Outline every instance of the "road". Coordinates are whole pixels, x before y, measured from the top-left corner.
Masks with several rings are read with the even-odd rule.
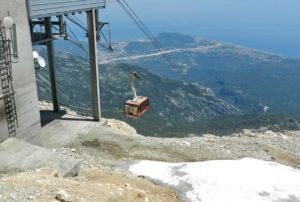
[[[184,52],[190,51],[191,52],[205,52],[211,50],[209,49],[214,49],[218,48],[223,45],[219,44],[217,44],[206,46],[201,46],[190,48],[177,48],[168,50],[164,50],[158,51],[154,53],[145,54],[137,55],[126,56],[126,55],[118,53],[114,53],[122,56],[109,59],[103,58],[101,58],[101,62],[100,60],[99,64],[107,64],[113,62],[126,61],[131,60],[135,60],[137,61],[141,59],[159,56],[168,54]]]

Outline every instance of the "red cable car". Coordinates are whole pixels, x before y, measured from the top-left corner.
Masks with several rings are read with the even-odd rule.
[[[133,97],[133,99],[131,100],[127,100],[124,105],[124,114],[127,116],[136,118],[140,117],[143,113],[149,109],[149,101],[148,97],[141,96],[137,96],[134,84],[134,81],[140,79],[140,76],[135,72],[131,72],[129,75],[129,80],[131,85],[131,89]]]
[[[149,106],[149,99],[146,97],[139,96],[137,100],[129,100],[125,102],[124,109],[124,114],[128,116],[139,117],[147,110],[148,110]]]

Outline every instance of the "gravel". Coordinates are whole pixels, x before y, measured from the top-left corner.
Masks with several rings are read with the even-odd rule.
[[[99,168],[110,168],[125,161],[146,160],[153,160],[171,162],[191,162],[208,160],[227,159],[238,159],[246,157],[250,157],[263,160],[269,160],[273,161],[296,168],[300,168],[300,131],[291,131],[275,132],[268,130],[254,130],[246,129],[239,133],[221,137],[210,134],[205,134],[201,137],[175,138],[163,138],[136,136],[131,136],[121,135],[110,128],[101,128],[101,130],[97,129],[93,129],[86,135],[79,137],[72,142],[66,145],[66,147],[76,149],[75,153],[66,149],[70,155],[83,159],[83,165],[95,166]]]
[[[128,173],[126,173],[120,176],[116,174],[115,168],[132,161],[141,160],[152,160],[170,162],[191,162],[211,160],[232,159],[237,159],[248,157],[264,160],[273,161],[300,169],[300,131],[273,131],[263,128],[257,130],[245,129],[240,133],[220,137],[212,134],[204,134],[200,137],[193,136],[186,138],[166,138],[146,137],[139,135],[126,135],[126,132],[119,133],[122,128],[118,123],[118,130],[111,127],[97,127],[92,129],[86,134],[79,136],[62,147],[51,148],[53,151],[79,159],[82,164],[82,169],[77,178],[71,179],[62,179],[55,170],[48,171],[43,168],[32,171],[13,172],[12,174],[0,175],[0,201],[40,201],[44,199],[54,200],[60,190],[64,190],[68,194],[76,201],[91,198],[94,190],[90,190],[91,186],[100,186],[103,192],[99,193],[100,198],[105,193],[108,201],[111,199],[110,190],[113,197],[122,192],[130,194],[122,201],[140,201],[139,197],[146,201],[156,201],[163,196],[161,192],[155,190],[163,190],[160,187],[156,188],[151,184],[144,182],[143,176],[140,176],[144,184],[138,184],[138,182],[133,180],[131,184],[127,182],[135,178]],[[165,200],[160,201],[176,201],[176,198],[170,189],[164,193]],[[154,193],[150,194],[146,191],[138,191],[141,185],[147,191],[151,187]],[[131,190],[135,182],[137,184],[132,192],[124,192],[124,190]],[[131,131],[126,125],[127,131]],[[123,187],[122,182],[126,182]],[[106,183],[110,180],[110,184]],[[97,183],[101,181],[102,184]]]

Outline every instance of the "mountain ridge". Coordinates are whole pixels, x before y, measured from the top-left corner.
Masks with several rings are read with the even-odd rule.
[[[121,56],[119,59],[124,59],[127,63],[134,64],[147,68],[151,72],[172,79],[190,81],[213,89],[217,97],[220,97],[238,108],[244,113],[263,113],[265,105],[269,108],[269,112],[283,114],[295,117],[300,117],[300,98],[298,95],[298,91],[300,72],[300,59],[296,58],[284,57],[234,45],[227,43],[172,33],[165,33],[157,37],[157,41],[167,41],[171,37],[175,38],[179,41],[184,38],[182,42],[172,46],[172,40],[168,43],[164,43],[163,51],[178,64],[176,67],[170,66],[153,46],[149,52],[150,42],[146,40],[139,40],[127,43],[123,42],[115,46],[115,53],[112,55],[102,55],[102,62],[111,58]],[[187,36],[195,44],[185,43]],[[140,51],[143,53],[138,55],[132,54]],[[152,57],[138,57],[141,55],[147,55]],[[177,48],[181,48],[181,52],[175,51]],[[198,51],[189,51],[189,49],[196,50],[199,47]],[[132,48],[141,48],[133,51]],[[128,54],[128,57],[121,57]],[[130,45],[134,42],[134,46]],[[143,47],[149,47],[144,49]]]
[[[290,114],[286,109],[293,111],[293,107],[297,106],[297,97],[291,97],[295,105],[280,111],[276,111],[273,106],[278,104],[279,100],[271,100],[274,98],[283,100],[291,96],[287,90],[283,92],[287,95],[276,98],[277,94],[265,96],[265,89],[260,90],[263,75],[270,80],[270,85],[266,80],[263,84],[267,86],[277,85],[268,75],[268,68],[276,69],[280,74],[285,69],[296,68],[295,63],[300,63],[297,59],[291,59],[263,53],[233,45],[228,45],[215,41],[176,34],[160,34],[160,40],[167,40],[169,35],[173,36],[171,40],[178,40],[174,47],[171,42],[165,41],[164,51],[177,61],[183,61],[179,67],[187,68],[184,71],[176,69],[168,65],[154,47],[148,53],[150,45],[149,41],[142,39],[135,41],[129,41],[135,45],[148,43],[148,50],[141,54],[151,55],[151,57],[142,57],[134,60],[128,59],[133,56],[123,50],[129,43],[123,42],[116,46],[113,55],[100,53],[100,80],[102,113],[104,117],[120,119],[136,127],[139,132],[145,135],[156,136],[170,136],[183,137],[189,134],[198,134],[210,132],[215,132],[220,135],[225,135],[239,130],[243,127],[258,127],[276,125],[284,129],[299,128],[298,120],[293,120],[293,124],[290,124]],[[90,96],[89,81],[89,68],[86,55],[77,56],[60,50],[64,48],[63,40],[56,51],[60,98],[61,104],[66,105],[77,106],[91,110],[91,103],[86,99]],[[122,113],[124,101],[131,97],[127,75],[133,68],[146,77],[136,84],[139,95],[150,96],[150,110],[140,120],[134,120],[124,117]],[[47,69],[41,74],[37,73],[38,81],[42,87],[39,91],[39,97],[51,101]],[[261,97],[270,97],[271,104],[262,101],[251,94],[253,89],[258,89]],[[119,57],[118,55],[126,59],[122,64],[120,60],[101,65],[105,58]],[[240,74],[252,76],[250,78],[240,78]],[[258,63],[262,64],[266,62],[266,66],[252,66]],[[279,65],[284,61],[284,69]],[[254,80],[253,73],[258,74]],[[184,38],[183,42],[179,40],[182,36]],[[270,68],[270,62],[275,65]],[[250,81],[252,86],[248,89]],[[257,77],[259,82],[254,81]],[[297,80],[291,79],[292,83]],[[160,101],[164,103],[161,107]],[[187,69],[188,64],[192,64]],[[277,76],[275,71],[273,76]]]
[[[190,82],[182,81],[172,80],[155,75],[140,67],[122,63],[124,64],[112,64],[102,65],[99,75],[100,79],[101,105],[103,115],[111,118],[116,117],[138,127],[138,130],[148,135],[155,134],[167,127],[178,125],[179,122],[187,123],[219,116],[236,114],[240,113],[238,109],[222,100],[217,98],[211,89]],[[77,57],[60,51],[56,51],[57,67],[57,77],[59,100],[60,104],[76,111],[80,108],[84,108],[91,111],[91,105],[89,97],[91,97],[91,91],[89,85],[90,82],[88,61],[83,58]],[[135,120],[126,117],[122,114],[124,102],[128,99],[132,99],[128,78],[128,74],[131,70],[135,70],[141,75],[142,79],[136,83],[137,94],[144,96],[148,96],[150,100],[150,107],[149,111],[145,113],[141,119]],[[44,68],[37,71],[38,92],[40,100],[51,101],[50,85],[48,69]]]

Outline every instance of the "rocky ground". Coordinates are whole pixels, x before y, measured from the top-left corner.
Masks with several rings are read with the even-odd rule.
[[[50,169],[38,169],[40,170],[28,171],[11,175],[1,176],[0,181],[0,201],[36,201],[40,202],[49,201],[61,201],[96,202],[107,201],[111,202],[118,201],[138,202],[143,201],[148,202],[152,201],[155,202],[164,201],[169,202],[178,201],[173,191],[167,188],[157,186],[143,179],[139,179],[138,177],[129,177],[123,174],[109,171],[110,170],[88,169],[83,169],[78,176],[71,178],[62,178],[56,175],[56,172]]]
[[[143,159],[170,162],[188,162],[223,159],[238,159],[248,157],[264,160],[274,161],[286,165],[300,169],[300,131],[290,131],[274,132],[264,128],[254,130],[246,129],[239,133],[221,137],[210,134],[205,134],[201,137],[177,138],[161,138],[126,135],[120,135],[116,133],[111,128],[100,131],[96,129],[91,130],[87,135],[79,137],[65,147],[74,148],[80,156],[92,165],[102,168],[110,168],[128,161],[143,160]]]
[[[300,131],[291,131],[273,132],[265,128],[254,130],[245,129],[240,133],[222,137],[209,134],[203,135],[202,137],[176,138],[162,138],[146,137],[136,134],[135,130],[126,124],[113,120],[108,120],[108,127],[95,127],[86,134],[77,137],[77,138],[61,147],[49,146],[54,151],[80,159],[82,163],[82,169],[77,177],[71,178],[62,178],[52,169],[42,169],[10,174],[0,176],[0,201],[69,201],[113,201],[151,201],[155,202],[162,201],[178,201],[174,191],[167,188],[163,188],[148,181],[141,176],[133,176],[119,169],[125,166],[133,161],[146,159],[151,160],[173,162],[188,162],[223,159],[239,159],[245,157],[249,157],[276,162],[296,168],[300,169]],[[66,200],[61,199],[60,196],[65,194]]]

